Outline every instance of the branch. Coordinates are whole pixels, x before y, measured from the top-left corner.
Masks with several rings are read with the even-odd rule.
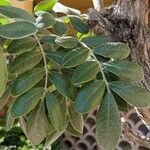
[[[94,9],[99,12],[104,9],[104,5],[103,0],[92,0],[93,2]]]
[[[104,33],[109,33],[113,32],[114,28],[114,25],[107,19],[103,17],[100,13],[101,12],[98,12],[94,9],[89,9],[89,23],[94,31],[95,31],[96,34],[100,34],[97,32],[100,31],[100,30],[106,32]]]

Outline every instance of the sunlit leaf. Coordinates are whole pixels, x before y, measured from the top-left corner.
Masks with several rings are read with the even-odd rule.
[[[35,6],[34,10],[37,11],[41,11],[39,10],[46,11],[52,10],[53,6],[57,3],[58,0],[44,0],[40,2]]]

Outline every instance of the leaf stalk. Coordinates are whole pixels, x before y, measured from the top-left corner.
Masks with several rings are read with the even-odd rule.
[[[45,82],[44,91],[42,99],[44,99],[45,96],[48,89],[47,90],[48,82],[48,75],[47,62],[44,50],[41,43],[40,42],[37,36],[38,35],[34,35],[34,36],[38,43],[40,50],[42,54],[45,68]]]

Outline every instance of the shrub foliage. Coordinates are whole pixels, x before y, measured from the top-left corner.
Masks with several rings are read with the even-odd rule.
[[[83,115],[88,113],[97,108],[98,110],[96,124],[96,135],[98,144],[105,150],[110,150],[114,149],[121,134],[121,124],[119,110],[128,106],[144,107],[150,104],[150,92],[132,83],[143,79],[144,75],[142,68],[138,64],[124,60],[129,56],[130,52],[128,44],[124,43],[110,42],[109,36],[103,35],[94,35],[87,24],[87,16],[75,14],[61,17],[56,17],[55,13],[51,11],[47,12],[39,9],[44,6],[44,2],[36,6],[36,12],[34,16],[21,9],[9,6],[0,6],[0,13],[3,17],[7,17],[10,23],[5,23],[0,26],[1,47],[0,54],[0,105],[4,106],[8,100],[9,106],[7,117],[7,131],[11,128],[15,120],[19,122],[24,132],[34,147],[45,141],[45,148],[50,146],[65,131],[72,135],[78,136],[82,135],[83,129],[84,119]],[[72,36],[72,32],[78,33]]]

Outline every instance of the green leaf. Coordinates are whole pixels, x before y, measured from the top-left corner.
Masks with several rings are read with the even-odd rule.
[[[60,37],[56,38],[55,42],[59,45],[65,48],[74,48],[79,42],[77,39],[71,36],[63,36],[65,37]]]
[[[40,144],[43,141],[47,134],[47,120],[45,112],[44,103],[43,103],[39,105],[37,105],[37,106],[30,114],[28,118],[27,116],[27,119],[26,132],[29,139],[32,144],[33,145],[35,146]]]
[[[138,85],[131,84],[130,82],[120,81],[114,81],[109,83],[111,89],[116,93],[130,105],[132,106],[141,107],[145,107],[149,105],[150,103],[150,91],[141,87]]]
[[[35,38],[31,37],[29,37],[25,38],[16,40],[13,40],[10,44],[7,49],[8,53],[12,53],[10,54],[16,53],[20,53],[32,50],[37,44],[37,42]]]
[[[37,64],[39,63],[42,58],[42,56],[41,52],[34,51],[36,52],[27,52],[23,53],[16,57],[10,65],[9,67],[9,71],[12,73],[15,73],[20,74],[26,71],[31,69],[32,68]]]
[[[52,124],[50,118],[48,118],[47,127],[47,135],[49,135],[55,131],[56,130],[54,126]]]
[[[0,49],[0,98],[2,96],[5,90],[7,81],[8,74],[7,70],[7,66],[5,58],[1,48]]]
[[[80,65],[75,71],[72,78],[72,83],[75,85],[81,84],[89,81],[95,78],[95,77],[99,71],[99,64],[95,61],[89,61],[85,62],[86,63]]]
[[[15,120],[12,116],[11,113],[11,108],[10,106],[8,110],[7,110],[6,123],[6,131],[8,131],[13,127]]]
[[[0,25],[4,25],[9,23],[9,20],[3,17],[0,17]]]
[[[81,133],[75,130],[71,124],[72,123],[68,123],[68,125],[66,129],[67,132],[71,135],[75,137],[81,137],[83,135]]]
[[[12,85],[8,86],[3,94],[0,98],[0,110],[6,105],[8,101],[11,94],[10,92],[11,90],[11,86]]]
[[[106,43],[102,44],[95,48],[94,47],[94,52],[95,54],[110,58],[119,59],[124,59],[128,57],[130,53],[130,48],[129,50],[128,44],[120,43],[114,42],[116,43]]]
[[[121,122],[118,107],[117,109],[117,105],[113,96],[112,93],[107,93],[99,109],[96,119],[96,135],[97,141],[100,147],[104,150],[114,150],[117,144],[121,134]]]
[[[43,12],[42,14],[38,16],[36,20],[36,24],[38,28],[48,28],[54,26],[56,22],[55,19],[52,14],[51,14],[47,12]]]
[[[66,116],[67,118],[66,110],[66,106],[64,106],[62,102],[53,94],[49,92],[48,92],[46,96],[46,104],[48,112],[48,115],[51,121],[51,122],[56,129],[57,131],[61,132],[65,130],[66,126]]]
[[[131,106],[118,95],[114,92],[113,91],[113,95],[117,104],[119,111],[125,112],[129,112],[131,108]]]
[[[14,96],[20,95],[26,92],[33,87],[42,79],[45,74],[45,70],[42,68],[34,68],[31,70],[29,70],[18,76],[16,80],[13,82],[11,90],[11,94]]]
[[[35,22],[35,20],[34,16],[22,9],[16,7],[8,6],[0,6],[0,14],[2,14],[2,15],[11,19],[16,19],[28,21],[33,22]]]
[[[77,66],[85,62],[86,60],[89,56],[89,50],[85,48],[81,47],[82,48],[77,48],[72,50],[66,54],[62,60],[62,64],[64,68],[76,67]]]
[[[50,44],[48,45],[56,44],[55,41],[58,36],[53,34],[49,34],[51,35],[48,35],[41,37],[40,43],[41,42],[45,44]]]
[[[73,103],[71,103],[68,108],[69,112],[69,120],[71,124],[74,129],[75,130],[80,133],[83,133],[83,130],[84,122],[82,114],[79,114],[75,109],[75,107]]]
[[[66,24],[62,21],[57,20],[56,23],[53,28],[56,33],[61,34],[61,35],[66,33],[68,30],[68,25]]]
[[[57,0],[44,0],[40,2],[35,6],[34,10],[37,11],[48,11],[52,10],[53,6],[59,1]]]
[[[70,21],[72,25],[78,32],[83,33],[85,34],[89,32],[89,26],[86,24],[88,23],[86,23],[82,20],[81,19],[81,18],[74,16],[70,16],[69,19],[70,17]]]
[[[85,43],[87,46],[92,47],[96,47],[102,44],[106,43],[110,40],[108,36],[104,35],[100,35],[96,36],[92,36],[86,37],[81,39],[81,42]]]
[[[19,97],[17,98],[12,107],[11,113],[14,118],[15,118],[26,115],[29,112],[35,107],[40,100],[43,95],[44,90],[42,89],[44,88],[35,88],[33,89],[32,89],[25,93]]]
[[[38,32],[38,30],[36,26],[32,23],[25,21],[21,21],[19,22],[15,22],[8,24],[0,26],[0,36],[4,38],[11,39],[19,39],[27,37],[33,35]]]
[[[144,78],[144,72],[141,66],[136,63],[127,61],[116,61],[109,63],[105,64],[105,69],[110,72],[120,77],[121,78],[123,78],[129,80],[136,81],[140,80]]]
[[[54,72],[50,74],[49,77],[51,81],[55,86],[58,91],[63,95],[67,97],[72,100],[74,100],[75,96],[74,92],[75,93],[73,85],[68,81],[66,79],[64,76],[65,75],[60,74],[56,72]]]
[[[26,122],[26,118],[22,116],[23,117],[19,117],[18,120],[21,128],[26,136],[27,136],[26,131],[26,127],[27,123]]]
[[[62,132],[54,131],[54,132],[47,136],[46,139],[45,144],[43,149],[45,149],[50,148],[50,147],[52,144],[53,143],[64,133]]]
[[[104,94],[105,89],[105,85],[103,81],[101,80],[100,80],[90,83],[84,87],[82,88],[77,97],[75,102],[76,110],[80,113],[87,113],[91,111],[99,105]]]
[[[4,6],[10,6],[11,5],[9,1],[7,0],[3,0],[1,1],[0,2],[0,7],[1,5]]]
[[[61,50],[57,50],[59,51],[49,52],[48,52],[46,56],[47,56],[47,58],[51,60],[53,62],[59,65],[62,65],[62,60],[63,58],[66,54],[67,53]]]
[[[144,89],[138,86],[127,82],[121,81],[113,81],[115,82],[110,82],[109,84],[111,89],[116,93],[123,99],[129,103],[131,105],[138,107],[144,107],[150,105],[150,91],[149,91],[146,89]]]

